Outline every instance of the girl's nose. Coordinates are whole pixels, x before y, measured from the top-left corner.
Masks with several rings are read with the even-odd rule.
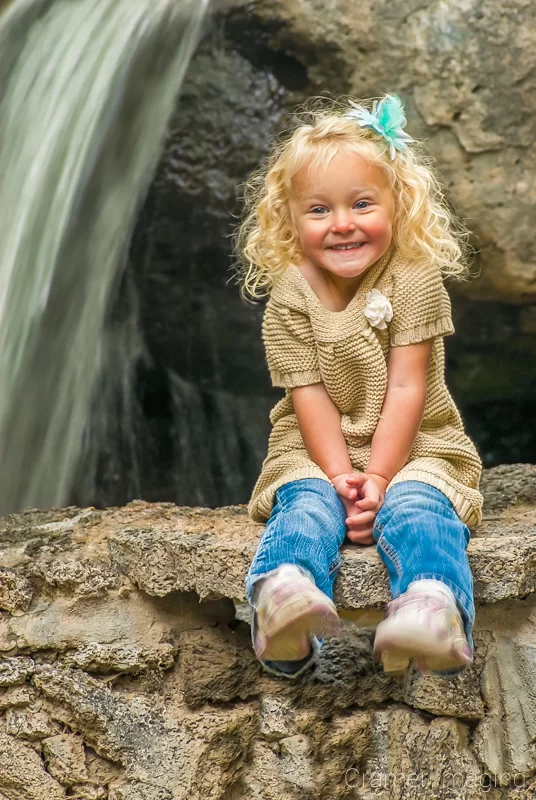
[[[335,218],[331,230],[336,233],[346,233],[351,232],[355,230],[356,226],[354,221],[350,215],[346,213],[339,213]]]

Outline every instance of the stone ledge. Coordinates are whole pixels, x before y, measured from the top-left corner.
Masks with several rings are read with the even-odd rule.
[[[172,504],[157,504],[135,501],[124,507],[104,511],[72,509],[45,512],[29,511],[5,518],[0,524],[0,607],[14,614],[25,612],[31,603],[31,585],[46,585],[50,593],[67,588],[80,599],[112,590],[119,591],[124,575],[148,595],[163,597],[174,591],[194,592],[202,599],[231,598],[237,601],[244,601],[244,579],[264,526],[250,522],[244,506],[216,509],[176,507]],[[529,465],[508,465],[486,471],[483,482],[486,503],[483,522],[474,532],[469,548],[469,556],[475,580],[475,598],[484,604],[525,596],[536,590],[536,467]],[[340,610],[356,610],[379,606],[390,598],[385,570],[374,548],[345,545],[342,549],[342,566],[335,590],[335,598]]]
[[[173,590],[194,591],[201,597],[226,596],[240,601],[244,600],[244,578],[256,548],[263,526],[250,522],[243,507],[231,507],[215,511],[204,509],[169,509],[167,520],[153,521],[151,507],[131,504],[132,512],[137,506],[146,519],[146,525],[132,524],[116,529],[109,537],[111,558],[133,582],[149,594],[161,595]],[[486,503],[483,522],[474,532],[468,551],[475,582],[475,597],[478,602],[485,603],[525,596],[536,589],[536,467],[529,465],[511,465],[488,470],[483,481]],[[342,565],[335,589],[335,599],[340,609],[356,610],[381,605],[390,599],[386,573],[375,548],[346,545],[341,549]],[[159,506],[153,511],[159,514]]]

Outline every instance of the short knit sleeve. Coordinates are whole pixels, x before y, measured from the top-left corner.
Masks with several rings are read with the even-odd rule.
[[[395,271],[392,301],[393,317],[389,326],[391,346],[400,346],[413,344],[432,338],[448,335],[455,332],[452,321],[450,299],[438,267],[431,265],[416,267],[401,264]]]
[[[289,389],[321,382],[315,342],[309,318],[306,314],[277,303],[272,300],[267,305],[263,320],[263,337],[268,365],[273,386]]]

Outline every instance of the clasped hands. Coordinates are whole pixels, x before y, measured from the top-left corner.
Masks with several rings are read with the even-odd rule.
[[[364,545],[374,544],[373,529],[374,521],[383,503],[388,481],[381,476],[375,474],[358,472],[352,472],[335,476],[331,482],[345,508],[347,516],[346,522],[348,538],[353,542]]]

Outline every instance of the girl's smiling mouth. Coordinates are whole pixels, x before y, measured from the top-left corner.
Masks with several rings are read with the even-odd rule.
[[[341,251],[352,250],[361,248],[366,242],[353,242],[351,243],[342,244],[330,246],[328,249],[336,250]]]

